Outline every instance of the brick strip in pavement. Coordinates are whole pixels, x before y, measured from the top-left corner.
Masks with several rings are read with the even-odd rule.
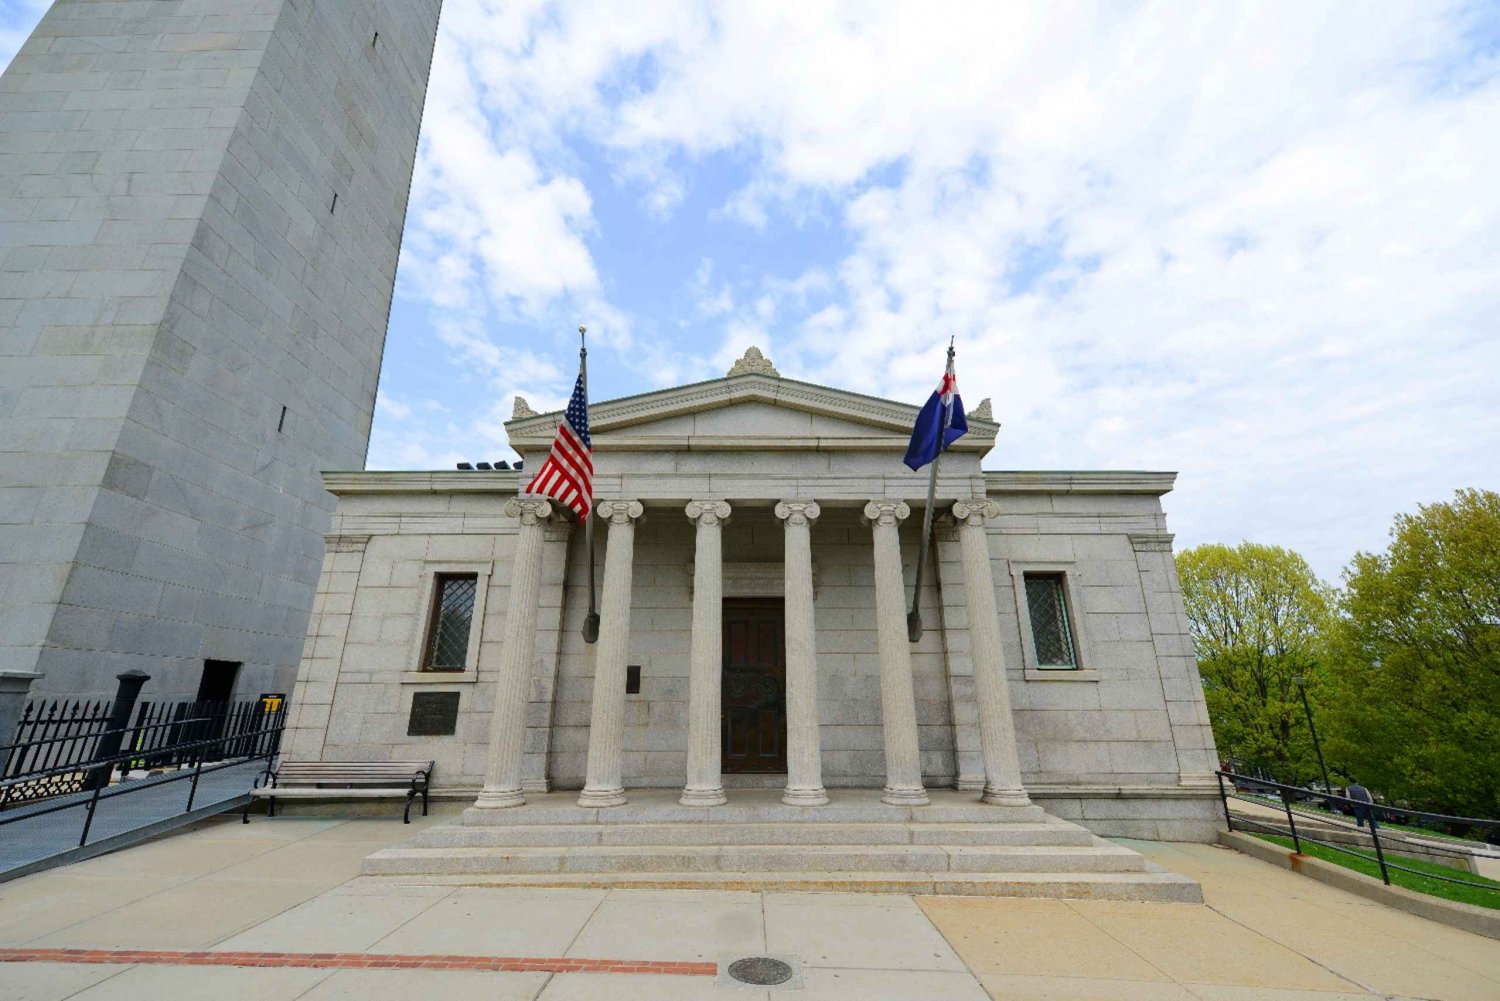
[[[90,964],[327,968],[342,969],[409,969],[568,973],[655,974],[694,976],[716,976],[718,967],[715,963],[596,959],[342,953],[229,952],[16,948],[0,950],[0,962],[33,962]]]

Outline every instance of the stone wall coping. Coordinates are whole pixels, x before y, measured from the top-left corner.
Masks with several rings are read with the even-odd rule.
[[[1102,471],[983,471],[988,494],[1023,493],[1095,494],[1146,494],[1160,496],[1173,490],[1177,473],[1173,471],[1106,470]]]
[[[1219,796],[1217,788],[1176,785],[1131,785],[1068,783],[1042,783],[1026,782],[1026,790],[1033,798],[1148,799],[1218,800]]]

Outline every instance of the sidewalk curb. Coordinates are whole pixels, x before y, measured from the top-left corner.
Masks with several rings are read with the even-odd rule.
[[[1396,886],[1387,886],[1380,881],[1329,862],[1296,853],[1270,842],[1236,832],[1219,832],[1220,844],[1255,858],[1310,877],[1324,883],[1408,913],[1493,939],[1500,939],[1500,911],[1445,900]]]

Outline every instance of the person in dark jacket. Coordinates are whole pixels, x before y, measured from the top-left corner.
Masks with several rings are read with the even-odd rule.
[[[1356,780],[1351,780],[1346,791],[1347,798],[1354,801],[1354,815],[1358,826],[1363,827],[1367,818],[1372,828],[1376,825],[1372,811],[1373,797],[1369,790]]]

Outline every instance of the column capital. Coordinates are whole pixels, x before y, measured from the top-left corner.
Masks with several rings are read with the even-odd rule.
[[[638,500],[618,499],[597,500],[595,507],[596,514],[603,520],[611,524],[623,524],[643,518],[644,508]]]
[[[508,517],[519,518],[523,526],[534,525],[549,518],[552,512],[552,506],[547,500],[535,497],[516,497],[508,500],[504,507],[504,512]]]
[[[951,511],[956,523],[980,528],[986,520],[997,517],[1000,512],[999,503],[985,498],[974,498],[976,499],[959,500],[952,505]]]
[[[729,518],[732,510],[731,506],[724,500],[693,500],[686,505],[685,512],[688,519],[700,525],[715,525]]]
[[[911,513],[910,508],[904,501],[877,499],[867,503],[863,510],[863,520],[870,525],[894,526],[905,520]]]
[[[782,500],[777,503],[774,509],[775,516],[790,525],[802,525],[809,524],[819,517],[821,510],[817,502],[812,500]]]

